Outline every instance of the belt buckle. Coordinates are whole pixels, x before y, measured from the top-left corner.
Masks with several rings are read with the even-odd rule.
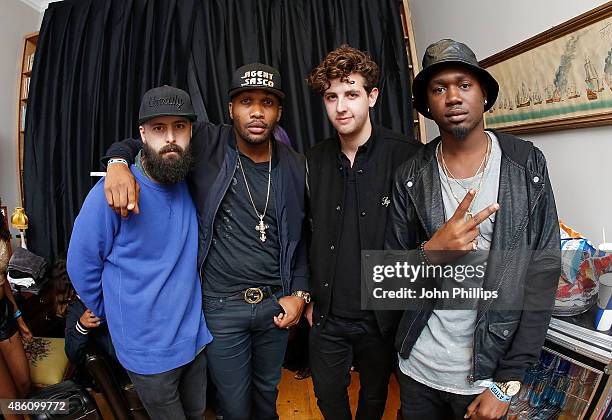
[[[244,299],[247,303],[252,304],[256,304],[262,301],[264,296],[264,295],[263,291],[259,288],[248,288],[244,293]]]

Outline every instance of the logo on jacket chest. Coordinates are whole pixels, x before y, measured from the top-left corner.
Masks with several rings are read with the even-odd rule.
[[[382,206],[387,207],[389,206],[391,202],[388,196],[383,196],[381,202]]]

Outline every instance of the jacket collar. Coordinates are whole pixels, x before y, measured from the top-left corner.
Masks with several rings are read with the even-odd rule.
[[[365,155],[363,161],[368,162],[373,154],[379,141],[380,133],[381,129],[379,125],[372,124],[372,131],[370,136],[366,142],[358,148],[357,154],[363,153]],[[338,161],[341,162],[343,153],[341,149],[341,142],[338,134],[336,132],[334,146],[335,144],[335,151],[337,155]]]

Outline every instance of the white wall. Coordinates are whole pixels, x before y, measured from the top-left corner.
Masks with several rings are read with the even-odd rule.
[[[9,215],[19,202],[16,162],[17,128],[17,104],[19,93],[19,79],[21,68],[21,57],[23,46],[23,37],[27,34],[37,31],[39,26],[40,11],[18,0],[2,0],[2,13],[0,13],[0,64],[0,103],[0,196],[2,200],[2,204],[8,207]]]
[[[483,59],[607,2],[594,0],[517,0],[511,1],[493,0],[409,0],[419,61],[428,45],[442,38],[451,38],[465,43],[473,49],[478,59]],[[602,226],[606,229],[608,242],[612,242],[612,135],[612,125],[603,127],[558,131],[534,135],[521,135],[526,139],[533,141],[546,155],[560,218],[598,245],[602,240]],[[438,135],[438,130],[434,123],[428,123],[427,130],[429,139]]]

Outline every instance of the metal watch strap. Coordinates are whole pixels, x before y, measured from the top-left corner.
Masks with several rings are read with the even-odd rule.
[[[310,293],[302,291],[296,291],[292,293],[291,296],[294,296],[302,298],[307,304],[310,303],[311,300]]]

